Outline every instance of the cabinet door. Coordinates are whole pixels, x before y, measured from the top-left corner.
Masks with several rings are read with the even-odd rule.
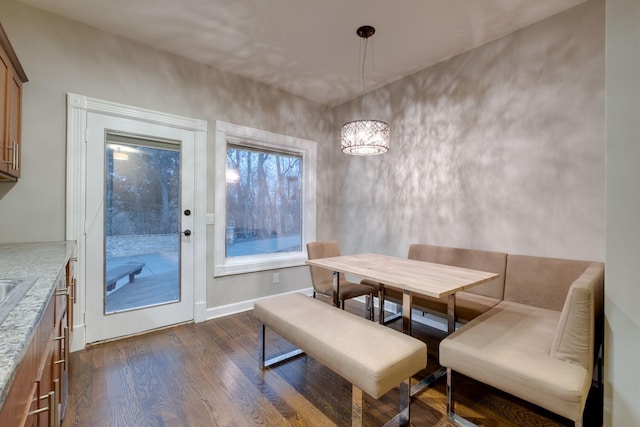
[[[11,155],[8,140],[7,115],[8,114],[7,95],[7,85],[10,67],[8,59],[0,49],[0,151],[0,172],[8,172],[8,168],[11,161]]]
[[[66,271],[63,271],[57,279],[56,293],[55,326],[54,349],[53,376],[53,382],[58,381],[56,393],[56,403],[58,407],[56,412],[58,420],[60,422],[65,412],[68,395],[68,362],[70,343],[70,332],[68,327],[69,293]],[[51,385],[56,389],[55,383]]]
[[[35,365],[31,371],[30,383],[33,388],[32,399],[28,404],[28,411],[22,423],[16,425],[22,427],[27,426],[44,427],[51,426],[55,427],[59,426],[58,417],[58,390],[56,386],[57,382],[55,378],[56,343],[53,339],[55,335],[54,324],[54,310],[55,301],[53,297],[48,303],[33,337],[30,349],[33,353],[33,361]]]
[[[21,148],[21,129],[22,93],[22,83],[13,70],[9,68],[7,87],[7,135],[8,135],[6,143],[10,145],[6,148],[12,158],[6,160],[9,161],[7,173],[16,178],[20,178]]]

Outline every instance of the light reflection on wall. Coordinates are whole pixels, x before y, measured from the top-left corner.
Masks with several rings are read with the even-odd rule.
[[[572,258],[604,260],[605,204],[604,181],[604,2],[588,2],[562,14],[396,82],[367,97],[368,106],[383,120],[389,120],[393,130],[391,150],[379,158],[352,159],[335,152],[336,236],[344,252],[373,251],[406,256],[409,244],[416,242]],[[358,106],[358,100],[335,109],[337,124]]]

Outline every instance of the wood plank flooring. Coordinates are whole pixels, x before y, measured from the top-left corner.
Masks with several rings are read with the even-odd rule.
[[[183,325],[143,335],[95,345],[71,355],[69,404],[62,426],[136,426],[346,426],[350,425],[351,385],[310,357],[304,356],[262,372],[258,366],[258,324],[250,311],[230,316],[197,324]],[[457,412],[477,424],[487,426],[551,426],[574,425],[569,421],[507,394],[457,374],[454,378]],[[411,405],[411,426],[451,426],[445,414],[445,379],[413,399]],[[366,396],[365,423],[372,426],[382,425],[396,413],[398,405],[398,391],[393,389],[378,401]],[[412,334],[426,342],[429,350],[428,373],[437,368],[437,347],[443,333],[414,322]],[[602,403],[595,388],[588,403],[585,425],[600,425]],[[267,331],[268,354],[292,348],[290,344],[272,332]],[[363,316],[364,305],[349,300],[346,309]],[[400,321],[390,326],[400,330]]]

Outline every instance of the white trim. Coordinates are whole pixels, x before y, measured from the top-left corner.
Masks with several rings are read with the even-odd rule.
[[[75,266],[76,282],[75,292],[76,302],[71,308],[74,312],[73,316],[74,322],[71,343],[71,352],[83,349],[86,344],[84,317],[86,302],[84,286],[85,280],[85,237],[84,233],[85,213],[84,209],[85,199],[85,180],[80,178],[85,176],[86,170],[86,151],[85,136],[87,119],[85,110],[77,107],[81,100],[76,97],[68,96],[67,113],[67,155],[66,178],[66,219],[65,240],[76,240],[76,256],[78,261]]]
[[[194,242],[193,254],[194,270],[193,274],[194,280],[194,321],[197,323],[206,320],[206,285],[207,281],[206,268],[207,249],[206,210],[207,152],[207,121],[197,120],[193,123],[197,126],[197,131],[194,127],[195,135],[195,159],[194,172],[195,176],[194,193],[196,196],[193,202],[195,212],[193,226],[195,236],[202,236]]]
[[[202,132],[206,135],[207,129],[207,122],[203,120],[190,118],[167,113],[130,106],[109,101],[91,98],[71,93],[68,93],[68,107],[86,111],[87,112],[96,112],[101,114],[132,119],[171,127]]]
[[[84,349],[86,345],[86,329],[84,324],[81,325],[75,324],[72,332],[71,341],[70,351],[72,352],[79,351]]]
[[[195,139],[195,192],[193,223],[194,235],[194,322],[200,322],[206,319],[206,255],[206,143],[207,121],[189,118],[87,97],[77,94],[67,93],[67,158],[66,240],[76,240],[78,257],[76,290],[77,300],[74,315],[75,320],[72,347],[73,352],[86,346],[84,314],[86,310],[86,270],[85,224],[86,218],[84,208],[85,203],[86,149],[85,143],[87,122],[87,114],[91,112],[125,118],[182,129],[193,131]]]
[[[313,141],[251,128],[220,121],[215,121],[215,201],[214,250],[214,277],[236,274],[300,266],[304,266],[307,260],[306,243],[316,240],[316,182],[317,144]],[[300,155],[303,159],[303,184],[302,249],[298,252],[229,258],[225,257],[226,229],[226,193],[223,189],[226,182],[226,163],[227,143],[230,139],[252,147],[262,148],[279,149]]]
[[[268,298],[270,298],[276,295],[267,296],[253,299],[217,307],[212,307],[207,309],[207,313],[206,320],[210,320],[235,314],[247,311],[252,310],[255,302]],[[313,292],[313,288],[306,288],[298,290],[282,293],[277,295],[283,295],[295,293],[301,293],[311,297]]]

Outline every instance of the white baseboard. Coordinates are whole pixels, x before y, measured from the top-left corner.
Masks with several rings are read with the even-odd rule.
[[[200,322],[230,315],[246,311],[252,310],[255,302],[271,296],[263,297],[217,307],[206,308],[206,301],[197,302],[195,306],[194,318],[195,322]],[[423,315],[423,313],[417,310],[413,310],[412,317],[413,321],[426,325],[445,332],[447,331],[447,323],[445,318],[429,314]],[[71,352],[82,350],[86,347],[86,329],[85,325],[74,325],[71,342]],[[398,311],[401,306],[392,302],[385,301],[385,311],[394,313]],[[313,291],[312,287],[280,294],[281,295],[293,293],[302,293],[311,297]],[[364,296],[354,299],[364,304],[365,300]],[[377,297],[374,302],[375,307],[379,306]]]
[[[194,320],[196,323],[246,311],[252,310],[255,302],[268,297],[264,297],[218,307],[206,308],[206,301],[196,302],[194,308]],[[86,347],[86,329],[85,325],[78,325],[76,324],[72,333],[71,345],[70,352],[82,350]],[[312,287],[304,289],[288,292],[286,293],[302,293],[311,296],[313,291]]]
[[[211,307],[206,310],[206,320],[209,320],[234,314],[246,311],[252,310],[255,302],[272,296],[263,297],[217,307]],[[313,292],[313,288],[308,288],[299,290],[287,292],[277,295],[281,295],[295,293],[302,293],[306,295],[311,296]]]
[[[199,301],[194,304],[194,322],[197,323],[207,320],[207,310],[206,301]]]
[[[71,333],[70,351],[73,352],[77,351],[82,350],[86,347],[86,329],[84,324],[80,325],[75,324],[77,325],[73,325],[73,330]]]

